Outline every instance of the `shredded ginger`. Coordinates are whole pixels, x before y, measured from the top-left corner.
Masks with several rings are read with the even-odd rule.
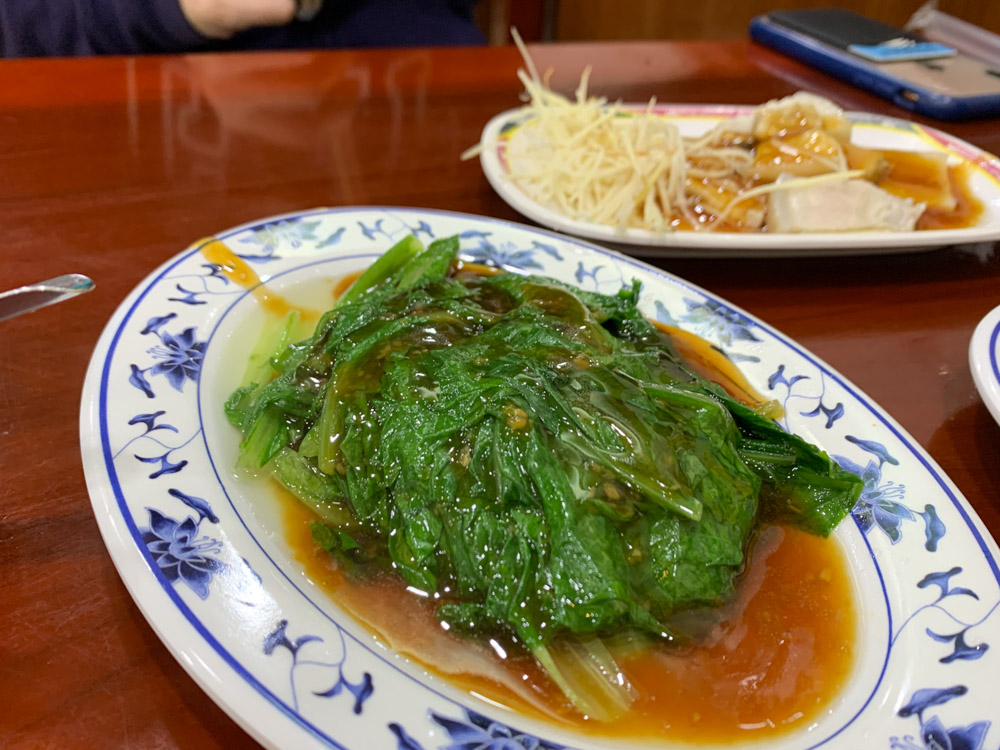
[[[768,193],[796,186],[792,183],[754,180],[753,137],[748,128],[751,123],[722,123],[699,138],[684,138],[677,127],[655,111],[656,98],[651,98],[644,110],[631,109],[587,93],[591,67],[585,68],[573,99],[555,93],[540,75],[515,29],[511,32],[528,68],[517,70],[527,95],[526,116],[506,146],[511,179],[532,199],[578,221],[615,226],[620,232],[630,227],[665,233],[680,227],[708,231],[727,224],[735,230],[764,230]],[[841,153],[823,179],[844,180],[862,176],[860,172],[847,169]],[[462,154],[469,159],[489,144],[480,144]],[[783,151],[792,148],[787,142],[782,144]],[[816,161],[818,154],[803,154]],[[747,128],[744,139],[737,130]]]

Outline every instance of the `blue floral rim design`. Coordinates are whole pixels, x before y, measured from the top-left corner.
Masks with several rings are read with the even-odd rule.
[[[101,370],[98,408],[101,443],[106,468],[117,504],[128,529],[152,570],[157,570],[156,562],[150,552],[142,542],[143,531],[138,527],[127,504],[118,479],[111,452],[107,414],[110,368],[113,356],[125,326],[132,318],[133,314],[148,292],[172,269],[198,252],[200,248],[194,247],[187,252],[169,261],[143,281],[129,308],[124,313],[110,341]],[[978,529],[944,479],[897,429],[864,398],[838,376],[831,372],[803,350],[770,328],[758,323],[760,327],[781,343],[818,368],[866,407],[922,464],[952,503],[975,538],[996,580],[1000,583],[1000,570]],[[305,719],[258,681],[204,626],[184,602],[170,583],[158,575],[161,586],[189,622],[213,649],[238,674],[284,714],[316,738],[336,748],[345,747]],[[654,274],[674,285],[695,291],[722,308],[736,311],[698,287],[679,280],[669,274],[631,259],[613,254],[618,263],[635,267]],[[610,252],[589,243],[542,230],[527,228],[515,223],[469,215],[470,220],[490,223],[522,230],[527,229],[605,255]],[[346,212],[355,213],[413,210],[375,207],[367,208],[319,209],[286,215],[297,217]],[[283,217],[275,217],[268,220],[238,227],[217,236],[223,240],[249,230],[259,229],[278,221]],[[421,213],[434,214],[460,219],[463,215],[452,212],[421,210]],[[163,374],[173,381],[184,374],[179,371],[174,372],[164,369]],[[823,740],[828,742],[855,720],[856,716],[836,733]],[[992,363],[996,374],[997,366],[994,352],[991,348]],[[1000,326],[998,324],[990,341],[995,342]],[[432,688],[420,683],[423,687],[434,692]],[[310,600],[311,604],[321,611],[320,607]],[[411,675],[399,670],[403,674],[415,680]],[[882,675],[887,667],[883,664]],[[355,256],[340,256],[346,259]],[[450,696],[441,696],[451,701]],[[372,252],[361,256],[372,256]],[[201,416],[199,399],[199,421]]]
[[[110,343],[102,366],[99,396],[99,422],[102,450],[109,479],[122,517],[135,543],[152,571],[158,571],[157,561],[143,540],[143,532],[137,525],[127,504],[118,479],[111,450],[107,413],[107,405],[110,371],[113,355],[126,326],[138,306],[155,285],[173,269],[201,250],[203,243],[192,248],[167,262],[141,283],[141,290],[122,319]],[[339,750],[350,750],[303,717],[267,688],[229,652],[193,613],[170,582],[162,574],[155,576],[161,587],[192,626],[238,675],[253,687],[283,714],[318,739]],[[223,240],[252,228],[266,225],[271,220],[238,227],[218,235],[218,239]],[[324,213],[326,209],[318,209],[308,213]]]
[[[998,337],[1000,337],[1000,320],[994,327],[990,335],[988,348],[991,371],[995,382],[1000,386],[1000,366],[998,366],[997,354],[998,348]]]

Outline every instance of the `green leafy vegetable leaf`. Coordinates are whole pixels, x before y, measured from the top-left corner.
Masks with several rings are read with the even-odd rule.
[[[285,347],[269,356],[259,347],[246,382],[225,403],[226,417],[242,430],[241,463],[266,469],[324,520],[311,526],[314,540],[354,571],[361,562],[392,570],[421,591],[447,594],[437,614],[456,631],[482,638],[499,632],[514,636],[533,652],[580,710],[599,711],[589,698],[614,691],[593,675],[605,674],[609,654],[595,637],[625,632],[662,638],[679,610],[716,605],[732,594],[753,531],[764,517],[825,535],[850,511],[863,485],[819,450],[691,372],[665,335],[640,315],[638,282],[612,296],[578,290],[550,279],[512,274],[451,275],[459,242],[454,236],[423,247],[412,237],[398,243],[363,273],[305,342],[289,343],[290,322],[269,337]]]

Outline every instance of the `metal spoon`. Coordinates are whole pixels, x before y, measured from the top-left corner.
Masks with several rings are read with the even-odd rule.
[[[68,274],[45,281],[24,286],[0,293],[0,321],[6,320],[21,314],[32,312],[38,309],[85,293],[93,289],[95,285],[91,279],[81,274]]]

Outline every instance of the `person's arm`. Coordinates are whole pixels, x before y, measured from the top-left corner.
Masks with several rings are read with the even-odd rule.
[[[177,51],[195,48],[207,40],[191,26],[176,0],[21,0],[0,0],[0,51],[5,57],[64,56]]]
[[[218,40],[227,39],[237,33],[253,27],[265,27],[285,25],[293,19],[296,11],[296,0],[179,0],[183,13],[194,28],[207,37]]]
[[[0,0],[0,54],[5,57],[54,56],[175,52],[196,49],[214,40],[225,39],[244,29],[257,26],[287,23],[295,13],[295,0],[55,0]]]

